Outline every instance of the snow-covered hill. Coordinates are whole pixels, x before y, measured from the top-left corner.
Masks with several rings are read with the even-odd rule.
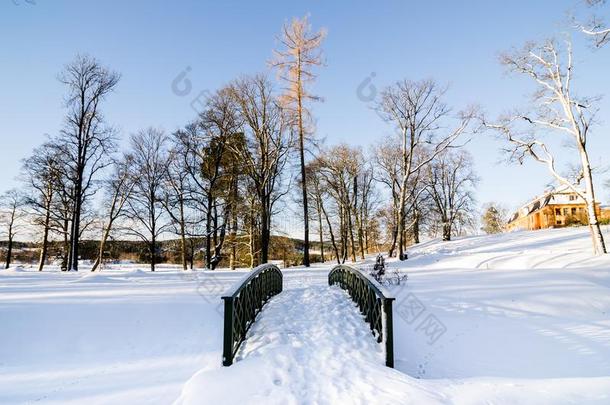
[[[370,341],[349,345],[352,334],[357,340],[370,339],[344,320],[335,340],[330,332],[322,342],[303,344],[314,335],[305,327],[317,328],[332,321],[332,312],[322,314],[316,294],[322,294],[328,266],[284,271],[286,293],[266,316],[287,316],[280,306],[297,313],[287,325],[291,336],[276,336],[283,329],[269,330],[269,337],[244,348],[253,351],[229,369],[220,367],[222,318],[219,295],[244,272],[182,272],[166,267],[154,275],[135,265],[94,274],[47,271],[40,273],[26,267],[0,271],[0,403],[88,404],[123,403],[168,404],[179,398],[182,403],[204,403],[211,393],[195,389],[205,379],[228,398],[237,393],[255,403],[333,403],[339,400],[343,403],[394,403],[501,404],[610,403],[610,256],[591,257],[589,235],[584,227],[464,238],[450,242],[431,241],[410,249],[407,262],[390,261],[389,266],[409,275],[408,283],[391,288],[396,296],[395,313],[396,371],[374,363],[378,357],[355,356],[352,363],[347,347],[368,348]],[[278,359],[279,341],[296,345]],[[310,309],[292,305],[300,296],[313,303]],[[258,332],[264,335],[265,325],[275,325],[275,318],[266,320],[264,312]],[[265,358],[265,344],[274,356]],[[311,365],[328,368],[318,373]],[[610,242],[610,229],[604,230]]]

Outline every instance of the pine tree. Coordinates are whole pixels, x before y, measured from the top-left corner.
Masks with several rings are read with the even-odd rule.
[[[481,229],[488,234],[495,234],[503,232],[505,228],[505,223],[506,223],[504,211],[503,209],[498,207],[495,204],[489,203],[482,217],[482,223],[483,225]]]

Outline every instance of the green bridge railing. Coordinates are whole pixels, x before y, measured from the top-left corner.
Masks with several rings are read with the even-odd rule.
[[[345,265],[337,265],[330,272],[328,278],[329,285],[338,284],[342,289],[346,290],[353,300],[358,306],[365,319],[369,324],[372,332],[377,338],[377,342],[385,344],[386,366],[393,368],[394,364],[393,335],[393,326],[392,303],[395,299],[385,292],[379,283],[355,268]]]
[[[223,351],[223,366],[231,366],[238,350],[255,318],[269,298],[281,292],[283,287],[283,275],[277,266],[270,264],[265,264],[256,268],[222,297],[224,301],[224,328]]]

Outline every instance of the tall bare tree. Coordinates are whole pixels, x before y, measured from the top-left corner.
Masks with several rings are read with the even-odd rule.
[[[193,218],[189,218],[189,208],[191,200],[190,192],[192,189],[190,181],[189,172],[183,165],[184,159],[179,155],[183,152],[180,147],[169,151],[168,161],[166,169],[165,183],[163,189],[161,201],[172,221],[173,233],[179,236],[180,242],[180,254],[183,270],[187,270],[189,259],[192,264],[192,258],[189,258],[187,238],[195,235],[189,235],[189,231]]]
[[[594,253],[599,254],[606,253],[606,246],[599,224],[595,204],[595,194],[592,169],[586,144],[598,110],[596,98],[579,97],[574,94],[573,87],[574,66],[571,43],[549,40],[540,44],[528,43],[524,48],[502,56],[501,61],[509,70],[529,77],[536,86],[536,90],[533,95],[533,105],[530,112],[512,114],[501,117],[494,123],[485,122],[486,126],[500,133],[512,146],[508,151],[510,158],[521,164],[528,157],[546,166],[552,176],[562,185],[566,186],[586,201],[588,219]],[[578,171],[575,181],[562,175],[557,167],[557,154],[551,150],[553,140],[563,140],[573,152],[572,158],[578,161]],[[579,186],[580,182],[584,182],[584,191]]]
[[[84,203],[96,192],[95,178],[99,171],[110,164],[109,156],[114,149],[115,143],[112,129],[106,124],[100,107],[108,95],[113,91],[120,79],[120,75],[106,68],[97,59],[87,56],[79,55],[70,64],[66,65],[59,79],[67,88],[66,106],[67,110],[65,126],[61,133],[61,139],[68,157],[69,177],[72,184],[72,205],[71,226],[69,238],[70,242],[70,251],[68,261],[68,269],[78,271],[79,242],[82,231],[82,214]]]
[[[320,48],[326,33],[324,29],[313,33],[307,15],[302,18],[294,18],[290,24],[285,24],[280,39],[283,48],[275,52],[275,58],[272,62],[273,67],[278,68],[281,80],[286,84],[285,91],[281,99],[284,107],[291,113],[292,123],[296,128],[298,135],[298,148],[300,163],[302,196],[304,228],[304,265],[308,268],[310,264],[309,249],[309,217],[307,183],[305,164],[305,141],[310,123],[310,112],[305,105],[309,101],[318,101],[319,97],[312,95],[305,87],[315,79],[314,68],[322,65],[321,52]]]
[[[344,262],[349,255],[352,261],[356,261],[357,247],[363,252],[364,247],[360,240],[360,236],[365,236],[360,231],[358,209],[358,195],[362,195],[359,191],[358,180],[361,176],[364,158],[361,150],[347,145],[336,145],[322,152],[319,157],[319,174],[322,180],[322,188],[326,190],[328,196],[331,201],[335,215],[338,220],[340,246],[341,250],[337,257],[338,262]],[[327,220],[331,239],[335,239],[333,229],[326,207],[323,212]]]
[[[432,80],[413,81],[403,80],[383,90],[377,108],[383,118],[397,128],[400,135],[401,165],[400,170],[398,203],[396,208],[398,247],[399,258],[404,258],[404,231],[406,227],[406,211],[408,199],[411,194],[407,186],[412,178],[416,174],[439,154],[452,145],[459,136],[467,131],[475,115],[473,110],[460,112],[456,118],[458,122],[443,136],[438,136],[438,130],[443,126],[451,125],[446,122],[450,117],[451,110],[442,100],[446,90],[440,87]],[[393,241],[389,251],[392,256],[397,243]],[[416,161],[416,156],[423,156],[422,149],[427,151],[427,156]]]
[[[245,135],[245,141],[232,146],[236,155],[240,156],[243,161],[243,168],[251,183],[252,188],[257,198],[256,208],[260,214],[260,240],[261,262],[267,263],[269,256],[269,248],[271,229],[271,223],[274,205],[288,191],[281,185],[285,175],[285,169],[292,146],[292,140],[287,127],[286,114],[272,91],[272,85],[264,75],[257,75],[252,77],[245,77],[233,83],[232,92],[240,114],[244,120],[243,131]]]
[[[131,166],[134,184],[130,196],[127,200],[126,216],[132,221],[133,225],[129,227],[128,232],[137,237],[147,244],[150,261],[150,271],[155,271],[157,255],[157,243],[160,236],[169,228],[170,224],[165,217],[165,211],[162,204],[162,189],[165,181],[167,160],[167,145],[168,139],[162,130],[149,128],[132,135],[130,139],[133,162]]]
[[[104,257],[105,248],[116,221],[120,219],[125,214],[124,209],[128,200],[130,197],[135,184],[134,175],[137,175],[131,167],[133,159],[131,155],[127,154],[114,163],[114,170],[110,177],[105,182],[105,190],[107,194],[106,212],[106,218],[102,230],[97,257],[91,269],[92,272],[96,271],[102,262]]]
[[[21,192],[15,189],[12,189],[5,192],[0,198],[0,224],[2,227],[2,232],[7,236],[7,250],[6,255],[5,268],[9,268],[11,263],[14,240],[15,236],[22,227],[21,220],[24,216],[24,198]]]
[[[229,224],[234,217],[233,213],[237,210],[238,186],[242,169],[241,157],[235,153],[244,141],[241,131],[242,119],[238,114],[238,107],[235,101],[233,88],[223,87],[210,96],[206,101],[204,108],[197,120],[175,134],[176,154],[182,157],[182,165],[189,178],[189,194],[188,199],[196,205],[196,209],[204,213],[205,230],[203,235],[205,239],[205,255],[206,267],[213,269],[219,264],[228,226],[234,226],[236,220]]]

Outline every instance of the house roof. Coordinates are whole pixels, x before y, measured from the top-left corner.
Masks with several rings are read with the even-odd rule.
[[[522,216],[519,215],[522,210],[526,210],[523,216],[529,215],[549,205],[554,195],[561,194],[571,193],[574,191],[568,186],[562,185],[546,192],[540,196],[536,197],[520,207],[511,217],[508,222],[509,224]]]

